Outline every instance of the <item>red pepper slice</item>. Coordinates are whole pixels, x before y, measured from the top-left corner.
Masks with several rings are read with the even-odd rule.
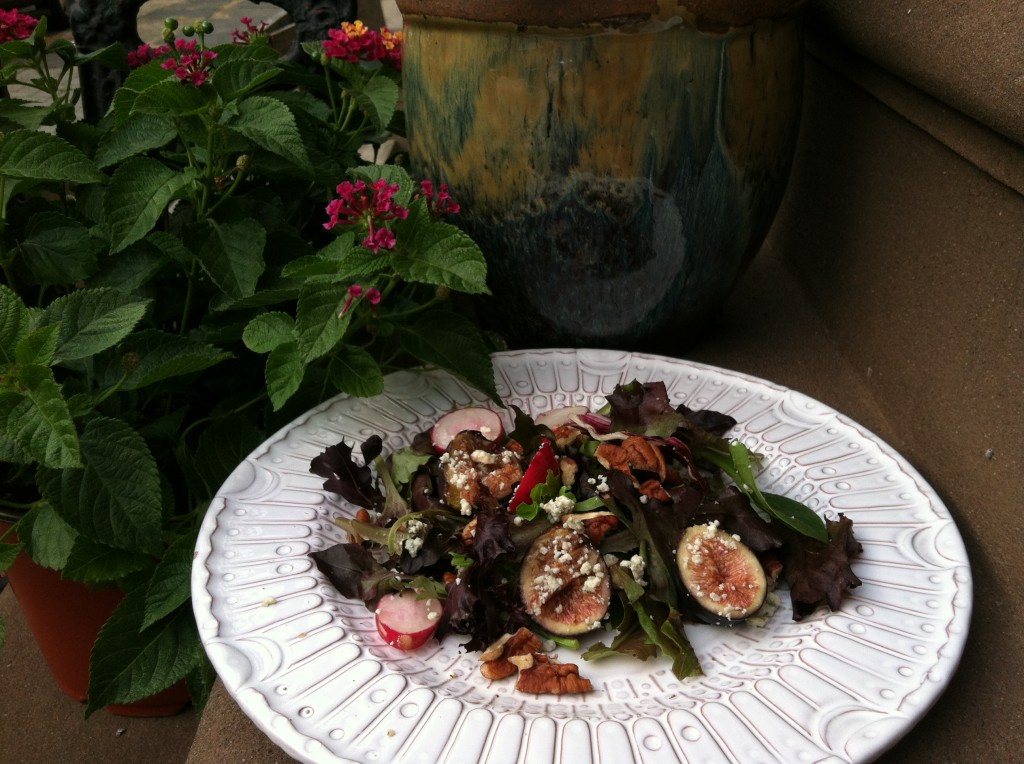
[[[530,502],[530,495],[534,487],[547,481],[549,471],[558,474],[559,464],[549,439],[544,438],[531,460],[508,505],[508,511],[513,512],[522,504]]]

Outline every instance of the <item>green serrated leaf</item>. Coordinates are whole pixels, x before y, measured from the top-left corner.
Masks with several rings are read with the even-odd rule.
[[[192,262],[193,254],[184,244],[181,238],[172,234],[161,231],[155,231],[146,236],[145,241],[157,248],[166,258],[187,268]]]
[[[28,130],[20,130],[0,135],[0,176],[11,178],[64,181],[84,184],[104,182],[108,179],[83,152],[62,138],[47,132]]]
[[[25,543],[27,553],[36,564],[55,570],[61,570],[66,563],[77,535],[76,531],[61,518],[46,501],[37,503],[18,523],[18,535]]]
[[[171,544],[154,570],[146,595],[145,606],[142,628],[147,628],[168,615],[188,601],[191,595],[191,572],[195,541],[193,535],[179,537]]]
[[[301,113],[321,122],[329,122],[332,116],[331,108],[327,102],[309,92],[297,90],[275,91],[266,95],[280,101],[294,114]]]
[[[378,132],[383,132],[389,124],[395,112],[399,99],[400,92],[398,84],[385,75],[379,74],[370,78],[355,94],[356,101],[365,114],[369,117]]]
[[[101,630],[91,653],[87,715],[112,703],[129,703],[147,697],[171,686],[201,665],[203,653],[191,608],[183,605],[163,619],[144,629],[146,590],[130,591]]]
[[[45,366],[29,366],[21,369],[18,379],[19,392],[0,392],[0,432],[42,465],[55,468],[77,467],[81,464],[77,431],[61,392],[50,368]]]
[[[114,548],[97,542],[78,534],[63,567],[62,574],[65,579],[77,581],[88,584],[115,581],[127,575],[143,570],[152,565],[152,555]]]
[[[405,221],[396,221],[394,229],[400,250],[390,257],[393,268],[407,281],[445,286],[451,289],[470,294],[490,294],[486,283],[487,267],[482,251],[466,233],[454,226],[438,221],[431,221],[428,215],[411,216]]]
[[[181,117],[199,113],[212,103],[212,92],[172,78],[159,81],[151,85],[137,95],[132,102],[130,116],[141,114],[157,115],[167,117]]]
[[[53,363],[58,343],[60,328],[59,323],[48,326],[44,326],[24,336],[17,344],[15,354],[17,363],[22,366],[36,365],[48,366]]]
[[[143,438],[128,425],[120,420],[99,417],[88,422],[80,438],[82,468],[60,470],[40,469],[38,480],[43,496],[64,519],[81,534],[117,548],[154,554],[160,552],[161,490],[156,463]]]
[[[130,373],[123,385],[123,389],[129,390],[138,389],[171,377],[202,371],[233,356],[230,352],[223,351],[207,343],[190,338],[151,329],[138,332],[127,339],[123,345],[124,353],[138,353],[137,365]]]
[[[96,63],[111,69],[124,71],[127,67],[126,62],[127,51],[123,43],[116,42],[97,50],[86,53],[82,53],[79,48],[69,40],[61,40],[67,44],[66,49],[71,55],[69,62],[79,66],[84,63]]]
[[[306,362],[319,358],[328,353],[343,338],[351,319],[351,312],[339,316],[348,295],[347,286],[335,284],[323,284],[311,283],[302,289],[297,302],[295,332],[299,347]]]
[[[493,366],[479,327],[464,317],[451,311],[429,311],[419,315],[416,321],[400,325],[398,329],[403,348],[416,358],[428,364],[432,364],[452,372],[496,401],[501,402],[495,386]]]
[[[136,290],[146,284],[167,264],[170,259],[147,238],[131,244],[116,255],[101,259],[100,268],[89,280],[89,285],[94,288],[111,287],[127,292]],[[177,241],[181,242],[177,237],[173,237]]]
[[[218,60],[218,65],[212,81],[213,86],[223,101],[233,101],[280,76],[282,71],[275,61],[251,59],[239,59],[227,61]]]
[[[13,98],[0,99],[0,119],[13,124],[12,130],[18,127],[34,131],[38,129],[46,119],[49,113],[49,109],[40,107],[36,102]]]
[[[54,358],[56,362],[90,357],[116,344],[129,334],[144,316],[150,301],[140,299],[115,289],[101,288],[78,290],[56,300],[44,309],[38,322],[41,327],[55,324],[60,326],[59,344]]]
[[[257,353],[268,353],[282,343],[294,340],[294,320],[289,314],[282,312],[272,312],[261,314],[252,319],[243,330],[242,339],[247,348]]]
[[[152,61],[130,72],[122,85],[115,91],[111,106],[111,111],[114,117],[115,126],[123,124],[131,117],[131,112],[135,101],[142,92],[160,83],[169,81],[174,78],[171,73],[163,69],[160,61]]]
[[[105,134],[96,150],[95,161],[99,167],[106,167],[129,158],[164,146],[176,137],[177,131],[172,121],[164,115],[139,113],[132,115]]]
[[[282,272],[284,276],[317,280],[349,283],[356,281],[369,279],[390,269],[389,259],[373,252],[367,248],[354,246],[354,234],[346,233],[323,248],[316,255],[300,258],[286,265]]]
[[[238,115],[226,125],[262,148],[291,162],[305,169],[312,169],[294,117],[289,109],[279,100],[266,96],[253,96],[238,103]]]
[[[384,388],[384,378],[379,365],[372,355],[360,347],[345,344],[339,347],[332,355],[330,360],[329,375],[331,382],[338,390],[357,397],[367,397],[380,394]]]
[[[29,330],[29,311],[16,292],[4,284],[0,284],[0,361],[10,364],[15,362],[17,345]]]
[[[14,562],[24,547],[23,543],[0,543],[0,574],[7,570]]]
[[[80,222],[55,211],[46,211],[33,216],[26,230],[26,237],[21,241],[20,248],[26,266],[32,275],[33,282],[42,286],[63,285],[88,279],[98,268],[98,257],[105,248],[104,242],[92,237],[88,228]]]
[[[266,364],[266,379],[268,392],[274,411],[279,410],[284,404],[298,389],[301,384],[305,371],[304,355],[296,342],[288,342],[277,346],[269,354]]]
[[[266,231],[256,220],[246,219],[238,222],[224,223],[208,220],[199,227],[191,229],[188,241],[204,269],[214,283],[228,296],[235,299],[242,299],[254,295],[257,282],[265,267],[263,252],[266,241]]]
[[[104,199],[104,213],[110,229],[112,253],[119,252],[151,231],[171,200],[177,197],[194,181],[195,173],[190,167],[180,174],[157,160],[146,157],[133,157],[119,166],[115,171]]]

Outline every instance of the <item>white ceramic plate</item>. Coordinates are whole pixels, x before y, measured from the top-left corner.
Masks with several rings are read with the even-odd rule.
[[[865,762],[877,757],[910,729],[945,689],[963,653],[971,606],[971,575],[963,543],[946,508],[913,467],[878,438],[824,404],[756,378],[685,361],[613,351],[542,350],[498,354],[495,359],[498,390],[506,401],[533,413],[564,405],[601,405],[618,382],[664,380],[673,402],[723,411],[740,422],[733,434],[767,457],[763,485],[802,500],[822,513],[847,513],[864,548],[853,569],[863,582],[836,612],[822,611],[795,623],[787,602],[766,628],[688,628],[706,675],[679,682],[663,660],[579,663],[596,688],[589,696],[524,696],[512,690],[512,679],[490,684],[480,676],[476,656],[462,653],[455,638],[407,654],[385,646],[363,604],[342,599],[306,555],[347,539],[331,521],[355,510],[322,490],[322,479],[309,473],[309,461],[328,445],[383,434],[386,451],[403,446],[451,407],[485,403],[481,396],[443,372],[390,375],[384,394],[372,399],[336,398],[313,410],[272,437],[236,468],[212,504],[200,534],[193,572],[193,602],[203,642],[225,686],[248,716],[290,755],[307,762],[674,764],[681,762]]]

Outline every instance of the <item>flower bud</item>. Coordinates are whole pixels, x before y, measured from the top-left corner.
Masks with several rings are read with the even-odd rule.
[[[210,34],[214,31],[214,27],[212,23],[207,20],[203,20],[198,26],[199,30],[204,34]]]
[[[438,300],[447,300],[450,294],[450,289],[447,287],[442,285],[437,287],[435,294]]]
[[[182,32],[184,36],[188,37],[192,37],[195,33],[195,28],[191,25],[187,25],[182,28]]]
[[[141,355],[137,352],[131,351],[124,354],[121,359],[121,364],[122,368],[126,374],[132,374],[141,364]]]
[[[177,19],[171,17],[167,17],[164,21],[164,28],[167,30],[173,31],[177,29],[179,25]]]
[[[250,155],[246,154],[240,154],[236,160],[236,167],[239,171],[243,172],[247,171],[251,164],[252,159]]]

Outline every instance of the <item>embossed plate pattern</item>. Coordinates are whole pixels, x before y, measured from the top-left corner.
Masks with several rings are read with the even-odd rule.
[[[539,697],[515,694],[510,681],[489,683],[480,676],[476,656],[463,654],[454,638],[407,654],[385,646],[363,604],[343,599],[316,569],[306,553],[346,540],[331,520],[355,510],[322,490],[322,480],[308,472],[309,459],[343,438],[354,444],[377,432],[385,436],[385,450],[399,448],[451,407],[487,403],[463,384],[441,371],[390,375],[383,395],[370,399],[333,398],[268,439],[231,474],[211,506],[200,534],[193,571],[193,603],[203,642],[227,690],[260,728],[292,756],[307,762],[606,764],[676,764],[680,762],[862,762],[872,760],[907,732],[945,689],[963,652],[971,606],[971,577],[964,545],[947,510],[917,472],[886,444],[845,417],[815,400],[756,378],[716,368],[662,357],[611,351],[542,350],[496,354],[497,388],[505,400],[533,413],[563,405],[601,405],[617,383],[664,380],[673,402],[730,413],[740,423],[732,434],[766,456],[763,480],[773,491],[799,498],[822,513],[849,514],[865,550],[854,566],[863,583],[836,612],[822,611],[795,623],[787,602],[765,628],[688,628],[706,675],[677,681],[664,661],[616,660],[580,666],[596,687],[588,696]]]

